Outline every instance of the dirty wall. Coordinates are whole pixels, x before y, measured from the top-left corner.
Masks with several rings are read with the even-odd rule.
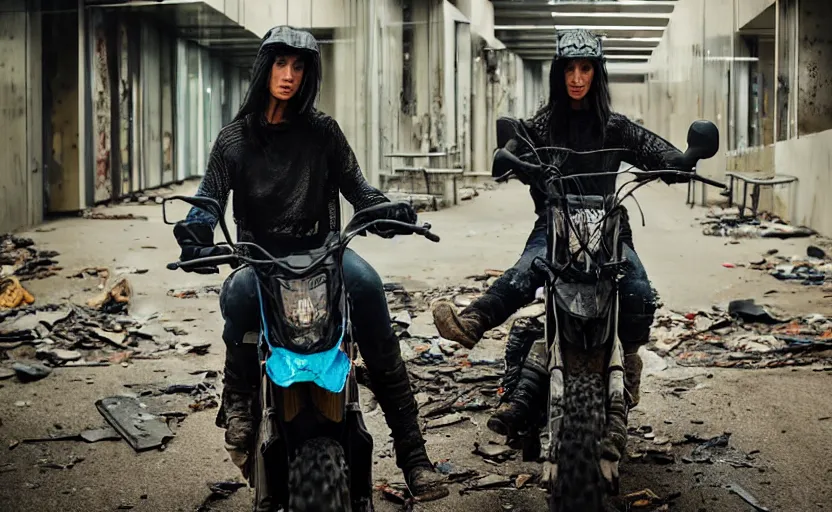
[[[828,0],[800,0],[799,5],[799,13],[798,28],[799,32],[798,53],[798,86],[797,109],[798,135],[802,136],[832,129],[832,34],[829,27],[832,22],[832,3]]]
[[[0,228],[0,232],[33,225],[41,221],[43,209],[43,179],[41,125],[41,40],[40,15],[35,11],[27,11],[25,3],[21,1],[4,1],[0,14],[0,134]]]

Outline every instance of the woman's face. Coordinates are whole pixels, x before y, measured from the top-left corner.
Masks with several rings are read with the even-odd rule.
[[[594,68],[591,61],[584,59],[576,59],[568,62],[565,69],[565,79],[568,93],[571,99],[578,101],[582,100],[589,92],[594,76]]]
[[[273,97],[281,101],[288,101],[296,94],[302,82],[305,64],[303,58],[299,55],[281,55],[276,57],[272,67],[269,86],[270,92]]]

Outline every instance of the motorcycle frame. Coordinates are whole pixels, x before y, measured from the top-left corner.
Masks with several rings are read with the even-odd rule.
[[[584,354],[594,349],[606,348],[603,362],[607,385],[607,426],[611,421],[609,406],[612,400],[624,400],[624,380],[623,347],[617,334],[619,297],[617,279],[610,277],[613,285],[611,302],[605,321],[611,324],[605,341],[595,347],[580,346],[565,339],[560,330],[557,311],[558,307],[555,295],[554,283],[547,279],[544,285],[544,302],[545,308],[544,339],[535,341],[529,354],[546,368],[549,376],[549,385],[545,426],[540,432],[540,459],[556,465],[558,461],[559,440],[564,412],[564,380],[569,369],[564,362],[568,355],[564,351],[574,351]],[[556,227],[557,205],[550,198],[546,209],[547,227],[547,244],[546,257],[549,262],[556,263],[556,253],[558,238]],[[622,253],[619,237],[620,219],[615,215],[611,261],[619,261]]]

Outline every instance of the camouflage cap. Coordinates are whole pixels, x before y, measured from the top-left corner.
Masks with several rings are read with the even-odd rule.
[[[555,59],[596,59],[600,60],[604,58],[602,42],[602,38],[585,29],[557,30],[556,37],[557,45]]]

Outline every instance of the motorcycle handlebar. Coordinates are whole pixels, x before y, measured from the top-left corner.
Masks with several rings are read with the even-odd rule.
[[[274,263],[280,265],[277,261],[258,260],[234,254],[227,254],[216,256],[212,256],[168,263],[166,267],[170,270],[188,270],[200,273],[218,273],[218,266],[226,264],[233,265],[239,262],[255,263]],[[345,248],[354,237],[370,228],[380,224],[385,224],[401,230],[405,230],[420,235],[433,242],[440,242],[440,237],[430,231],[431,225],[427,223],[416,225],[403,222],[384,219],[377,219],[350,231],[343,236],[341,242],[333,246],[321,259],[326,257],[334,251]],[[269,253],[254,243],[247,243],[246,245],[258,248],[264,255]],[[315,261],[310,267],[314,266],[319,262]],[[297,270],[285,269],[293,272]]]

